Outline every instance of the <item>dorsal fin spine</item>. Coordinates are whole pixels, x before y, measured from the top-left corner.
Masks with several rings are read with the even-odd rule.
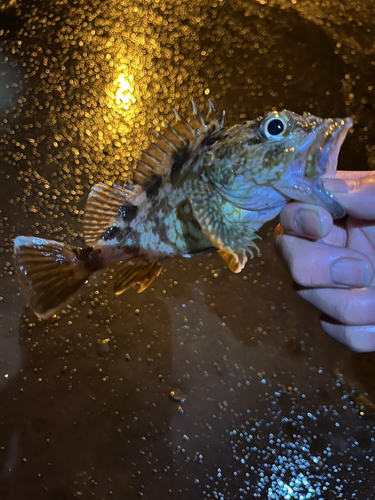
[[[174,118],[175,116],[175,121],[176,123],[182,121],[182,119],[180,115],[175,108],[173,108]]]
[[[213,128],[219,125],[220,127],[220,125],[217,120],[216,113],[215,109],[210,99],[208,101],[208,112],[206,118],[209,129]]]
[[[222,115],[219,121],[218,122],[218,123],[221,129],[222,127],[223,129],[224,124],[225,112],[225,110],[223,110]]]
[[[187,143],[184,137],[173,127],[169,125],[168,126],[168,130],[171,131],[178,140],[185,145],[187,144]]]
[[[163,171],[162,164],[152,156],[148,155],[144,152],[143,151],[140,159],[135,159],[136,163],[141,162],[144,164],[146,164],[151,171],[151,175],[155,174],[160,175]]]
[[[164,141],[170,149],[177,153],[179,151],[175,144],[165,135],[160,135],[159,140],[160,141]]]
[[[198,107],[194,101],[192,101],[193,113],[193,117],[195,117],[198,121],[198,122],[204,130],[207,130],[207,126],[205,121]]]
[[[153,166],[140,159],[136,159],[137,165],[142,166],[140,167],[145,168],[149,173],[150,171],[150,175],[155,175],[155,172],[157,175],[157,171],[156,173],[155,170]]]
[[[147,153],[152,156],[162,164],[168,156],[169,155],[154,143],[150,141],[148,141],[148,146]]]
[[[144,173],[140,170],[134,170],[134,173],[133,173],[135,181],[140,184],[142,185],[146,185],[151,181],[153,180],[153,177]],[[158,174],[155,175],[158,176]]]
[[[216,117],[216,113],[211,101],[209,99],[207,118],[203,117],[202,113],[196,103],[192,100],[192,116],[188,121],[181,116],[176,109],[173,109],[175,120],[175,124],[171,125],[162,120],[162,127],[159,131],[155,131],[156,138],[154,142],[148,141],[148,147],[144,150],[139,150],[140,158],[135,160],[138,166],[133,173],[134,184],[132,196],[130,196],[134,205],[136,197],[146,190],[159,178],[168,174],[174,163],[178,159],[183,159],[195,145],[199,146],[198,139],[214,133],[222,127],[224,114],[219,123]]]
[[[216,111],[214,106],[211,100],[209,98],[208,100],[208,115],[210,115],[214,117],[212,118],[216,118]]]
[[[168,151],[163,150],[159,145],[155,143],[151,143],[151,146],[157,150],[160,154],[164,156],[168,156]]]
[[[191,125],[174,109],[175,119],[176,120],[175,127],[177,131],[177,126],[181,129],[181,133],[184,129],[191,136],[190,139],[192,138],[196,139],[195,131]],[[189,138],[184,136],[183,136],[185,140]]]
[[[156,158],[147,151],[149,150],[140,150],[138,151],[148,159],[151,161],[156,162],[154,163],[160,164],[160,160]],[[151,142],[150,144],[152,144]]]
[[[194,100],[191,101],[192,107],[192,112],[193,116],[195,116],[199,114],[200,114],[199,108],[198,107]]]
[[[192,107],[192,120],[191,118],[190,124],[193,128],[195,132],[195,136],[198,137],[207,133],[208,129],[207,125],[205,121],[202,116],[198,107],[194,101],[191,101]]]
[[[170,136],[171,131],[171,127],[164,120],[163,123],[163,128],[164,126],[163,134],[159,138],[167,142],[170,147],[176,152],[178,152],[178,145],[176,145],[173,141]],[[175,139],[176,135],[172,133],[172,138]]]
[[[196,137],[196,133],[195,129],[191,126],[191,124],[184,119],[183,120],[184,125],[188,128],[194,138]]]

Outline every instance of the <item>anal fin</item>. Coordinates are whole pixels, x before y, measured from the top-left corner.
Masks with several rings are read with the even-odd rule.
[[[121,294],[133,286],[138,283],[139,285],[138,293],[143,292],[161,272],[163,263],[156,259],[144,261],[141,260],[136,262],[132,261],[127,261],[120,264],[114,280],[114,292],[116,296]]]

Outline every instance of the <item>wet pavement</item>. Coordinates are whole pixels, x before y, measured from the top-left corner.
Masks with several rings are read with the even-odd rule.
[[[97,273],[63,312],[45,323],[36,320],[19,289],[12,261],[12,242],[16,235],[34,235],[82,245],[82,213],[90,186],[100,181],[124,184],[132,165],[131,158],[164,119],[171,120],[173,106],[188,116],[190,98],[203,108],[210,97],[219,111],[225,109],[228,126],[278,107],[325,116],[352,116],[356,125],[341,150],[340,169],[375,169],[375,50],[374,46],[375,8],[372,0],[325,1],[316,6],[308,0],[176,1],[61,0],[53,2],[12,0],[0,2],[0,248],[1,262],[0,317],[0,500],[131,499],[290,499],[375,498],[373,473],[375,458],[375,354],[355,354],[327,337],[319,327],[319,312],[297,297],[289,275],[271,243],[275,221],[262,229],[261,253],[238,275],[231,274],[217,255],[171,260],[153,286],[139,296],[134,289],[115,299],[112,288],[113,272]]]

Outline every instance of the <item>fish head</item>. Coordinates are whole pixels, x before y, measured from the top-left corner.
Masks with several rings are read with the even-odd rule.
[[[331,118],[325,119],[306,113],[300,115],[287,110],[270,112],[263,118],[248,122],[229,130],[227,144],[219,145],[213,168],[206,173],[224,199],[245,210],[267,210],[271,208],[281,208],[291,199],[317,204],[325,207],[336,217],[342,217],[345,213],[342,208],[329,192],[324,189],[322,178],[335,176],[339,152],[348,131],[353,123],[351,118]]]

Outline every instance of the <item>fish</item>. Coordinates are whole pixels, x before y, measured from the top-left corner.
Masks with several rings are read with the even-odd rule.
[[[232,272],[239,273],[259,249],[256,242],[260,238],[257,232],[266,222],[274,219],[288,202],[296,200],[325,207],[335,219],[343,217],[346,211],[324,186],[324,178],[335,176],[340,148],[353,123],[351,118],[320,118],[308,113],[300,115],[288,110],[267,112],[264,116],[228,127],[224,126],[224,112],[219,119],[212,102],[208,100],[208,111],[205,117],[192,100],[192,113],[187,121],[175,109],[173,125],[163,122],[163,127],[146,149],[141,150],[131,177],[125,186],[97,183],[89,192],[83,218],[84,247],[75,247],[64,243],[31,236],[16,236],[14,243],[15,265],[21,286],[30,306],[39,319],[48,319],[66,305],[94,272],[117,265],[114,281],[114,292],[116,297],[138,283],[138,292],[144,291],[162,271],[166,261],[175,256],[191,257],[216,250]]]

